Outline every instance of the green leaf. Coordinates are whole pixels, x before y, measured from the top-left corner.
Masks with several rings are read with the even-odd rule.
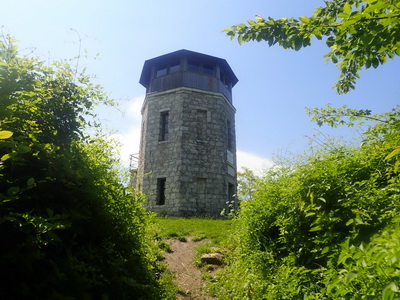
[[[6,139],[10,138],[13,134],[13,132],[4,130],[5,131],[0,131],[0,139]]]
[[[361,37],[362,42],[366,45],[369,45],[372,41],[374,37],[372,34],[368,34],[366,35]]]
[[[303,45],[303,40],[300,38],[296,38],[294,42],[294,49],[297,51],[301,49]]]
[[[379,65],[379,60],[376,58],[375,57],[372,61],[372,66],[376,69]]]
[[[328,47],[333,47],[331,46],[335,45],[336,42],[334,37],[330,36],[332,37],[329,37],[326,41],[326,43]]]
[[[238,40],[238,42],[241,46],[243,43],[243,39],[242,35],[239,35]]]
[[[10,154],[6,154],[1,157],[1,161],[4,161],[10,158],[11,157]]]
[[[313,227],[308,231],[313,232],[322,230],[322,227],[319,225]]]
[[[8,196],[12,196],[16,195],[20,191],[19,187],[15,186],[16,187],[11,187],[7,190],[7,194]]]
[[[393,169],[394,173],[398,173],[400,165],[400,160],[397,160],[395,163],[394,168]]]
[[[299,16],[299,20],[303,23],[309,23],[310,21],[310,19],[309,18],[305,16],[301,16],[300,18]]]
[[[382,293],[382,299],[384,300],[389,299],[393,299],[394,293],[396,293],[400,290],[399,289],[395,283],[391,282],[391,283],[387,285],[384,289]]]
[[[349,282],[353,280],[353,279],[357,277],[357,273],[351,272],[349,273],[348,274],[346,279],[348,283]]]
[[[398,147],[394,149],[390,154],[385,157],[385,160],[388,160],[393,157],[399,154],[400,152],[400,147]]]
[[[364,224],[364,222],[358,217],[356,217],[355,220],[356,223],[359,224]]]
[[[345,14],[350,15],[352,11],[351,5],[350,5],[347,1],[344,5],[343,9]]]
[[[28,187],[35,185],[35,179],[32,177],[28,179],[27,182]]]

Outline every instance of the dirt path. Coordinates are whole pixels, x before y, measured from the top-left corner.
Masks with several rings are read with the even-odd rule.
[[[175,239],[171,239],[166,241],[171,245],[173,252],[164,254],[170,270],[174,275],[175,273],[177,287],[184,292],[178,294],[176,299],[193,299],[210,300],[215,298],[208,296],[203,292],[204,282],[201,277],[201,272],[194,264],[193,260],[195,253],[194,248],[200,244],[193,241],[190,237],[185,243]]]

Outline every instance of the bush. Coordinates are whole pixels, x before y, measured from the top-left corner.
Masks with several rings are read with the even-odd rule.
[[[400,186],[398,169],[400,148],[398,137],[400,133],[399,109],[384,115],[378,124],[368,129],[361,147],[355,148],[333,144],[301,159],[295,164],[277,167],[267,172],[261,181],[261,186],[252,201],[243,202],[237,222],[237,233],[234,241],[238,246],[230,261],[231,266],[220,274],[220,299],[370,299],[383,296],[387,300],[400,295],[398,257],[398,235],[400,200],[399,194]]]
[[[79,74],[66,63],[56,63],[50,67],[45,67],[44,63],[34,58],[20,56],[11,38],[3,38],[0,44],[0,268],[2,287],[2,297],[16,299],[65,299],[69,298],[86,299],[168,299],[160,283],[157,264],[144,234],[149,217],[141,206],[141,196],[133,193],[122,184],[123,180],[117,167],[118,160],[112,154],[113,145],[106,136],[99,131],[92,112],[94,104],[108,102],[100,87],[90,84],[90,78],[83,74]]]

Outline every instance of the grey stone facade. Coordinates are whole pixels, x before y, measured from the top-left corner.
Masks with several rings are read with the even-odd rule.
[[[235,128],[235,109],[228,98],[222,92],[183,86],[147,93],[142,109],[142,131],[136,187],[144,192],[147,198],[146,207],[154,212],[174,216],[189,216],[202,215],[219,216],[222,210],[227,208],[226,201],[235,201],[236,185],[236,151]],[[218,64],[214,63],[214,70],[213,79],[219,79],[216,72]],[[180,57],[180,64],[185,66],[185,58]],[[196,58],[201,61],[205,57],[201,56]],[[185,71],[183,66],[180,71]]]

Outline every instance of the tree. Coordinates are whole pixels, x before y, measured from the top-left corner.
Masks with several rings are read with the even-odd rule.
[[[252,200],[257,187],[257,183],[259,179],[259,178],[252,170],[245,167],[241,169],[243,170],[237,173],[238,189],[238,199],[239,201],[243,201]]]
[[[22,56],[11,38],[5,36],[0,42],[0,277],[3,298],[33,299],[166,299],[158,280],[158,267],[152,255],[145,237],[145,227],[149,217],[141,205],[141,200],[122,184],[117,166],[118,160],[113,154],[113,145],[104,133],[98,130],[92,109],[96,104],[109,102],[100,87],[91,83],[89,77],[74,70],[67,63],[56,62],[50,66],[35,58]]]
[[[293,49],[297,51],[304,47],[310,46],[313,38],[324,40],[330,51],[325,55],[326,61],[332,61],[340,69],[340,75],[335,87],[339,94],[346,93],[355,88],[355,84],[361,69],[376,68],[386,62],[388,58],[392,59],[400,54],[400,0],[330,0],[325,2],[325,7],[318,7],[311,17],[303,16],[296,18],[288,18],[274,19],[270,17],[266,18],[258,16],[253,20],[248,20],[248,25],[242,24],[235,25],[230,28],[224,30],[232,39],[237,38],[239,43],[251,41],[267,41],[269,46],[278,45],[286,49]]]
[[[374,115],[375,125],[369,127],[363,134],[363,143],[357,148],[330,142],[314,148],[312,154],[306,154],[276,168],[266,171],[258,182],[258,188],[251,201],[242,201],[231,243],[236,246],[217,282],[217,294],[222,299],[392,299],[400,296],[398,258],[400,254],[400,196],[400,109],[395,109],[389,113]],[[348,115],[344,122],[357,122],[360,116],[355,116],[352,110],[338,110],[335,115],[318,117],[318,121],[334,125]]]
[[[263,175],[253,201],[243,202],[238,218],[236,240],[237,249],[222,276],[221,295],[233,298],[248,299],[362,299],[372,298],[393,299],[400,296],[398,259],[400,242],[399,234],[400,218],[399,202],[400,180],[400,111],[399,106],[386,114],[372,115],[370,110],[356,110],[345,107],[334,108],[329,105],[323,109],[309,109],[308,113],[318,125],[328,124],[333,127],[341,125],[353,126],[357,123],[368,121],[368,126],[362,137],[362,142],[357,148],[342,146],[324,147],[286,167],[282,167]],[[313,36],[320,40],[324,38],[330,50],[325,57],[337,65],[341,72],[336,88],[339,93],[346,93],[353,88],[361,68],[377,67],[400,53],[400,1],[372,0],[361,1],[328,0],[325,7],[317,9],[313,16],[278,20],[257,17],[255,21],[248,21],[248,25],[240,24],[226,30],[229,36],[238,38],[239,43],[255,40],[268,42],[270,46],[277,44],[287,49],[299,50],[310,45]]]

